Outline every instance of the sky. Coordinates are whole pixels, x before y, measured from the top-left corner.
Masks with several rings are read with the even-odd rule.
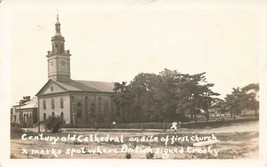
[[[166,68],[180,72],[192,74],[206,72],[207,81],[215,84],[213,90],[222,94],[222,99],[226,94],[231,93],[233,87],[242,87],[248,84],[259,82],[259,61],[262,25],[261,11],[252,5],[236,5],[219,7],[212,5],[194,3],[188,5],[171,1],[166,4],[160,5],[158,1],[151,1],[141,4],[125,4],[114,1],[111,5],[100,3],[72,3],[42,4],[34,3],[29,7],[21,6],[13,9],[10,13],[10,63],[11,85],[11,100],[13,104],[26,95],[34,96],[48,80],[47,58],[46,57],[47,51],[52,49],[50,38],[55,34],[55,25],[57,12],[61,23],[61,33],[65,38],[65,48],[71,52],[71,78],[78,80],[109,81],[114,82],[131,81],[140,72],[158,73]]]

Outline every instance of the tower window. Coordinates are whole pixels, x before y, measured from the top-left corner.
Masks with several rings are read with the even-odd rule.
[[[52,117],[55,117],[55,113],[53,111],[52,113]]]
[[[62,44],[60,47],[61,54],[62,52],[63,54],[64,49]]]
[[[55,107],[54,103],[54,99],[51,99],[51,108],[54,109]]]
[[[60,100],[60,108],[64,108],[64,102],[62,97]]]
[[[59,49],[57,48],[59,48],[58,44],[55,44],[55,48],[56,46],[55,50],[57,53]]]
[[[46,102],[47,101],[43,100],[43,108],[45,111],[46,107]]]

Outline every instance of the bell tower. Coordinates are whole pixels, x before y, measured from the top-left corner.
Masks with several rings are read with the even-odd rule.
[[[48,58],[48,79],[52,79],[58,81],[69,81],[70,79],[70,58],[71,54],[70,54],[69,50],[65,50],[64,44],[65,40],[63,36],[61,34],[60,25],[61,25],[59,21],[59,17],[57,14],[57,21],[55,25],[55,29],[56,31],[55,35],[51,38],[52,46],[52,50],[50,51],[47,52],[49,53],[45,56]]]

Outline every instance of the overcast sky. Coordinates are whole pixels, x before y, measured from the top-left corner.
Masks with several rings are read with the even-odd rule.
[[[24,7],[13,9],[10,16],[11,24],[11,99],[12,103],[19,101],[22,97],[27,95],[34,96],[48,80],[46,55],[48,50],[51,50],[51,38],[55,33],[55,26],[57,10],[61,24],[61,32],[65,39],[65,48],[71,52],[71,78],[78,80],[90,80],[119,82],[132,80],[139,72],[149,72],[158,73],[165,68],[183,73],[193,74],[207,71],[207,81],[215,84],[214,90],[224,95],[231,92],[233,87],[242,87],[250,83],[259,83],[259,59],[260,33],[262,22],[258,8],[252,5],[243,7],[238,5],[227,8],[209,5],[204,6],[196,4],[189,7],[182,3],[171,3],[163,5],[158,5],[158,1],[141,4],[121,5],[123,3],[114,3],[110,6],[106,4],[83,3],[78,5],[73,3],[55,4],[40,4],[36,3],[29,7]],[[172,4],[177,5],[175,9]]]

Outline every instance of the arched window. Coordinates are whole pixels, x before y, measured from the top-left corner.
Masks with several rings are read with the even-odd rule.
[[[26,123],[26,119],[27,115],[26,114],[22,115],[24,116],[23,122]]]
[[[91,106],[91,117],[95,117],[95,103],[92,103]]]
[[[52,117],[55,117],[55,113],[53,111],[52,113]]]
[[[82,107],[81,103],[78,103],[77,106],[77,117],[82,117]]]
[[[51,99],[51,108],[54,109],[55,107],[54,103],[54,99]]]
[[[29,116],[27,112],[26,117],[26,122],[27,124],[29,120]]]
[[[46,102],[47,101],[43,100],[43,108],[45,111],[46,107]]]
[[[64,108],[64,102],[62,97],[60,100],[60,108]]]
[[[64,119],[64,114],[65,113],[61,112],[60,116],[63,121]]]
[[[46,121],[46,113],[44,113],[43,116],[43,121]]]

